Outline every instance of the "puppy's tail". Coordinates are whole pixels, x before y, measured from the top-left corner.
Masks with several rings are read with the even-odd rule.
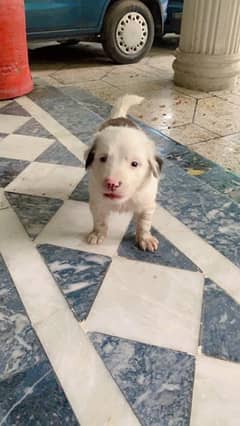
[[[129,109],[131,106],[140,104],[144,99],[145,98],[135,95],[126,95],[118,99],[112,110],[111,117],[111,118],[126,117],[127,114]]]

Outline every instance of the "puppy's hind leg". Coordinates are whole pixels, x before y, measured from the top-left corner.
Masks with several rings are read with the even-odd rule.
[[[92,230],[87,237],[87,240],[89,244],[101,244],[104,240],[107,234],[108,228],[108,222],[109,212],[103,209],[101,209],[93,204],[90,204],[90,209],[92,213],[94,225]]]
[[[145,251],[149,251],[153,252],[157,250],[159,243],[157,239],[151,234],[152,216],[153,218],[154,209],[148,210],[146,210],[141,213],[135,215],[136,223],[136,240],[138,245],[141,249]]]

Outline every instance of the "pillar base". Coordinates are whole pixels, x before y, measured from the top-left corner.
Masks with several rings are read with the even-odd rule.
[[[173,68],[175,72],[174,79],[175,84],[190,89],[203,91],[207,92],[212,91],[232,89],[235,84],[237,75],[240,75],[240,55],[212,55],[193,53],[187,53],[178,48],[175,54],[176,58],[173,64]]]

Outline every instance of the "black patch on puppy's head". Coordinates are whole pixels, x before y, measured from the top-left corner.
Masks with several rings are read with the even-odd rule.
[[[85,169],[88,169],[90,167],[94,160],[95,152],[95,143],[90,149],[87,154],[85,164]]]
[[[163,162],[161,158],[158,156],[153,156],[155,157],[151,160],[149,160],[149,164],[150,164],[151,171],[154,177],[159,178],[162,167]]]

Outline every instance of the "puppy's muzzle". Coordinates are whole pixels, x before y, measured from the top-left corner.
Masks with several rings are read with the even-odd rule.
[[[104,180],[104,185],[105,189],[107,189],[109,191],[114,192],[121,186],[122,182],[110,177],[109,177]]]

